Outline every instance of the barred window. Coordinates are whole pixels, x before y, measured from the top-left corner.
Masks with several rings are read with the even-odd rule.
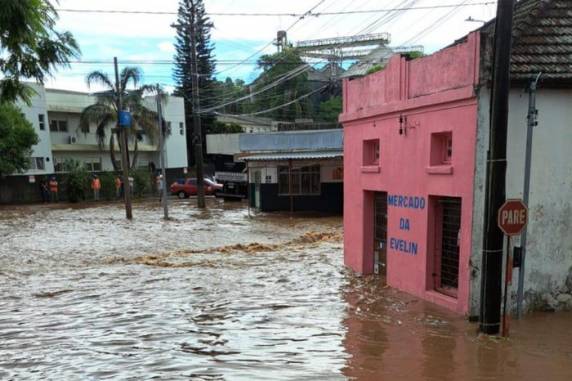
[[[308,166],[297,168],[292,168],[291,175],[288,166],[280,166],[278,170],[279,195],[319,195],[321,191],[320,180],[320,165],[314,165],[312,166]],[[290,177],[292,181],[291,192],[290,191]]]

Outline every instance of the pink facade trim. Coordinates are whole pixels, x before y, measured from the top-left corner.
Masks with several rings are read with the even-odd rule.
[[[469,299],[471,240],[477,121],[477,100],[475,92],[479,69],[479,35],[473,32],[465,41],[429,56],[411,61],[398,55],[392,57],[384,70],[359,79],[344,81],[344,107],[340,120],[344,125],[344,253],[346,265],[361,274],[371,274],[374,269],[374,200],[386,192],[388,197],[386,244],[378,244],[386,250],[387,281],[389,285],[464,314],[468,311]],[[460,201],[460,218],[458,234],[458,283],[457,288],[444,293],[442,288],[435,286],[435,274],[444,269],[440,253],[442,222],[440,203],[451,198]],[[364,142],[379,139],[379,162],[374,172],[364,161]]]

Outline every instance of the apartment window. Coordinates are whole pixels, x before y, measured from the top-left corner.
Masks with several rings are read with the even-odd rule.
[[[320,165],[314,165],[312,166],[308,166],[297,168],[292,168],[291,173],[289,166],[280,166],[278,169],[279,191],[279,195],[319,195],[321,190],[320,177]],[[290,185],[290,178],[292,182]]]
[[[430,165],[433,166],[446,165],[450,165],[452,161],[453,147],[452,132],[441,132],[431,134],[431,150]]]
[[[64,160],[62,159],[54,158],[54,171],[57,172],[63,172],[65,171]]]
[[[45,161],[43,157],[32,157],[30,163],[30,169],[35,170],[44,170],[45,168]]]
[[[38,115],[39,125],[39,129],[41,130],[45,130],[45,116],[44,114],[40,114]]]
[[[50,123],[50,131],[53,132],[68,132],[68,124],[66,120],[51,120]]]
[[[182,122],[179,123],[179,127],[180,135],[183,136],[184,134],[184,123]]]
[[[167,125],[166,134],[168,135],[170,134],[172,130],[171,131],[172,123],[169,121],[168,120]]]
[[[92,159],[86,159],[84,162],[86,170],[92,172],[101,171],[102,169],[101,160],[98,158],[94,158]]]
[[[363,140],[363,166],[378,166],[380,158],[380,144],[379,139],[372,139],[368,140]]]

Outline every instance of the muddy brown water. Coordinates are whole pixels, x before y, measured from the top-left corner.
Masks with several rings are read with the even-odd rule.
[[[513,324],[510,340],[477,336],[475,325],[445,310],[384,286],[378,278],[356,278],[343,268],[341,218],[264,214],[249,218],[243,205],[210,199],[208,212],[197,211],[192,200],[172,204],[173,221],[162,221],[160,207],[152,202],[135,205],[135,221],[126,221],[120,205],[0,208],[0,379],[13,380],[184,380],[337,380],[572,380],[572,314],[533,314]]]

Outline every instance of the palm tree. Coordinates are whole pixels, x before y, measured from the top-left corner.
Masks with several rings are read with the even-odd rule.
[[[79,129],[87,131],[90,124],[96,124],[95,132],[99,147],[103,150],[107,138],[106,131],[107,126],[114,122],[109,139],[109,151],[114,170],[119,170],[115,156],[115,139],[119,143],[120,150],[124,150],[119,134],[120,130],[117,121],[119,94],[122,94],[122,105],[124,110],[129,110],[132,115],[133,125],[128,130],[128,140],[134,143],[134,155],[129,165],[131,169],[136,166],[138,154],[138,142],[146,135],[153,144],[158,135],[157,114],[144,106],[144,94],[160,91],[161,97],[166,97],[157,86],[144,85],[138,86],[142,76],[141,70],[136,67],[126,67],[120,72],[118,88],[106,73],[99,71],[94,71],[87,75],[86,81],[89,87],[95,84],[102,85],[108,89],[95,94],[97,99],[96,103],[85,108],[81,113]]]
[[[56,68],[69,65],[70,59],[80,57],[80,48],[70,32],[60,32],[56,30],[56,23],[58,15],[50,0],[19,1],[9,0],[0,0],[0,50],[2,54],[0,58],[0,103],[17,101],[19,98],[29,104],[35,94],[34,90],[22,81],[32,79],[42,84],[46,78],[52,75]]]

